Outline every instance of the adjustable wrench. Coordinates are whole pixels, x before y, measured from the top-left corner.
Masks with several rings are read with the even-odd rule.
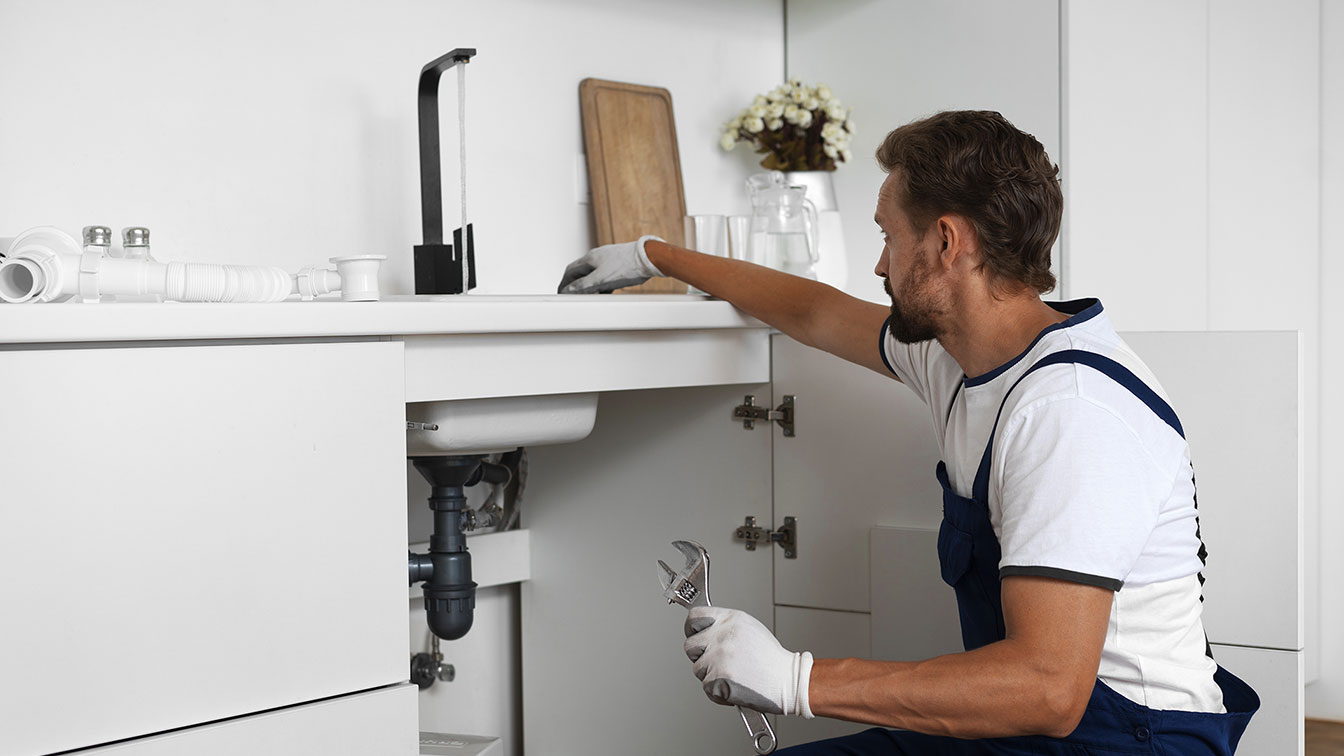
[[[680,540],[671,542],[685,557],[685,567],[679,571],[675,571],[659,559],[660,581],[664,589],[663,594],[670,604],[677,604],[689,609],[696,606],[710,606],[708,579],[709,558],[704,548],[696,542]],[[756,753],[762,756],[773,753],[777,745],[774,732],[765,714],[738,705],[739,713],[752,741]]]

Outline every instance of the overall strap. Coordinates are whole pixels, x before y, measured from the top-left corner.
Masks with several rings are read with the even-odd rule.
[[[999,421],[1008,398],[1016,388],[1028,375],[1041,368],[1056,364],[1083,364],[1100,371],[1129,391],[1184,439],[1185,435],[1181,424],[1173,409],[1154,390],[1121,364],[1109,358],[1096,353],[1080,350],[1063,350],[1047,355],[1030,367],[1009,389],[1005,394],[992,429],[974,481],[972,498],[988,503],[988,485],[993,443]]]

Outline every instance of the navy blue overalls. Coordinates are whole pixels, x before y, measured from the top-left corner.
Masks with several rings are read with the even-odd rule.
[[[1260,701],[1253,689],[1219,666],[1213,680],[1221,688],[1227,713],[1217,714],[1149,709],[1122,696],[1097,680],[1085,713],[1074,733],[1063,739],[1034,736],[970,741],[876,728],[858,734],[786,749],[782,754],[837,756],[867,754],[1150,754],[1174,755],[1201,754],[1231,755]],[[988,504],[989,477],[994,435],[998,424],[997,418],[976,474],[971,499],[959,495],[950,484],[945,463],[940,462],[936,472],[943,491],[943,519],[937,541],[942,578],[955,589],[965,649],[971,650],[1005,638],[1005,627],[1001,603],[999,565],[1002,550],[992,528]],[[1183,428],[1169,404],[1122,365],[1095,353],[1067,349],[1047,355],[1031,367],[1005,394],[1005,400],[1027,375],[1047,365],[1077,363],[1099,370],[1138,397],[1159,417],[1184,437]]]

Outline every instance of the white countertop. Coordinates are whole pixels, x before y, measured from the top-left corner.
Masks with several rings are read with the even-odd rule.
[[[257,304],[164,303],[160,304],[0,304],[0,344],[219,339],[253,339],[420,335],[474,333],[514,333],[767,328],[764,324],[738,311],[729,303],[698,295],[462,295],[456,296],[393,296],[376,303],[348,303],[335,300]]]

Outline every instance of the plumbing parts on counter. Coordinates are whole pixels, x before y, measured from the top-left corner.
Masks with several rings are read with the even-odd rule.
[[[278,267],[159,262],[150,255],[148,229],[132,227],[123,230],[123,248],[113,249],[111,228],[100,226],[85,227],[83,244],[55,227],[34,227],[9,240],[0,240],[0,301],[9,303],[62,302],[72,300],[88,303],[111,301],[278,302],[296,294],[306,301],[322,295],[339,292],[343,301],[379,301],[378,271],[385,256],[367,255],[329,258],[337,270],[308,266],[293,275]]]

